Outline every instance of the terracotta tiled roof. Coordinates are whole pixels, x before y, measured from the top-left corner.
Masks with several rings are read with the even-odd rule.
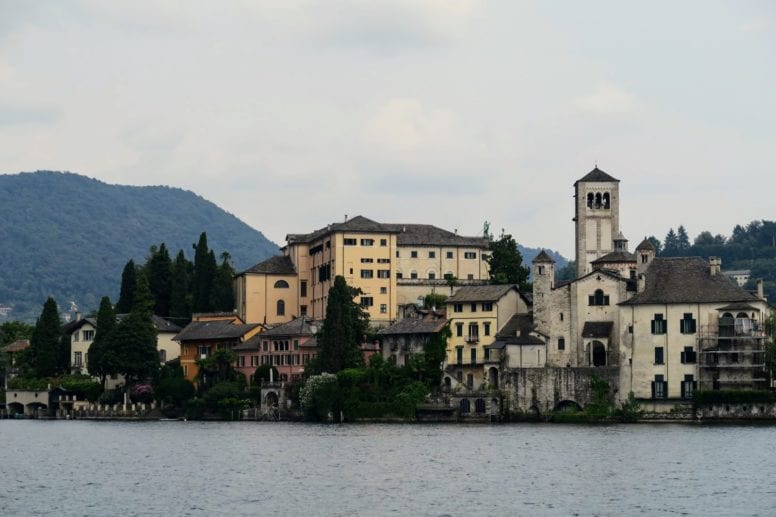
[[[739,287],[734,281],[722,274],[711,275],[709,263],[699,257],[658,257],[653,260],[645,273],[646,283],[644,290],[621,304],[626,305],[661,304],[676,303],[710,303],[755,302],[761,301],[754,295]]]
[[[17,340],[6,345],[2,347],[2,351],[8,353],[13,353],[18,352],[27,348],[30,346],[29,340]]]

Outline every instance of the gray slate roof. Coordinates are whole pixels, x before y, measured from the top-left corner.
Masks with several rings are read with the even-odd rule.
[[[198,341],[235,340],[239,339],[248,332],[259,326],[259,324],[234,324],[227,320],[214,320],[210,321],[193,321],[173,338],[178,341]]]
[[[82,326],[87,323],[91,324],[95,328],[97,327],[96,318],[89,317],[85,317],[67,324],[62,327],[63,334],[71,334]]]
[[[445,319],[404,319],[388,327],[382,329],[378,331],[378,335],[384,336],[389,335],[426,334],[433,334],[439,332],[448,321]]]
[[[159,316],[153,315],[152,320],[157,332],[161,332],[176,333],[182,331],[181,327]]]
[[[583,177],[575,182],[575,187],[578,182],[618,182],[621,180],[618,180],[601,170],[596,166],[593,170]]]
[[[397,241],[400,246],[422,245],[437,246],[470,246],[484,248],[489,247],[489,241],[481,237],[474,237],[460,236],[452,232],[431,225],[421,224],[408,224],[380,223],[359,215],[341,223],[334,223],[308,234],[287,234],[286,239],[288,244],[303,243],[310,243],[332,232],[359,232],[397,234]]]
[[[538,255],[534,258],[532,262],[535,263],[555,263],[554,259],[548,254],[546,252],[543,248]]]
[[[611,336],[613,326],[613,322],[585,322],[583,328],[582,337],[589,338],[607,338]]]
[[[517,286],[513,284],[505,284],[503,285],[464,286],[463,286],[452,296],[446,299],[446,303],[483,302],[493,302],[497,301],[501,298],[509,291],[513,289],[519,292]]]
[[[242,274],[248,273],[261,274],[292,275],[296,274],[296,270],[293,263],[289,257],[285,256],[273,256],[249,268],[241,273]]]
[[[314,334],[309,320],[303,317],[298,317],[289,322],[276,326],[261,333],[260,336],[265,337],[296,336],[310,336]]]
[[[645,273],[646,283],[644,291],[621,303],[624,305],[662,304],[679,303],[709,303],[754,302],[760,301],[756,296],[739,287],[734,281],[722,274],[711,275],[709,263],[700,257],[659,257],[654,259]]]
[[[534,329],[533,317],[529,314],[515,314],[508,321],[497,333],[495,342],[487,347],[499,350],[508,345],[516,345],[520,346],[527,345],[542,345],[546,343],[540,338],[530,333],[537,333]]]
[[[592,264],[609,263],[617,263],[632,262],[636,262],[635,255],[629,252],[625,251],[614,251],[603,256],[593,261],[592,260]]]
[[[636,251],[651,251],[655,252],[656,250],[655,246],[653,244],[648,238],[644,238],[644,240],[636,247]]]

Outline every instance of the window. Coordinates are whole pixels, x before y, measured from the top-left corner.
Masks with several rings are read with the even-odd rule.
[[[463,323],[459,322],[460,323],[456,323],[456,336],[458,337],[462,337],[463,335]]]
[[[446,258],[449,259],[453,259],[454,257],[453,252],[451,251],[447,251],[446,254]]]
[[[373,298],[374,297],[370,297],[362,296],[360,299],[360,304],[362,308],[365,308],[372,307],[374,303]]]
[[[280,316],[284,316],[285,314],[285,302],[282,300],[278,300],[277,303],[277,315]]]
[[[410,276],[411,279],[417,279],[418,277],[417,271],[413,271],[415,270],[411,271]]]
[[[78,351],[79,352],[74,352],[73,365],[75,367],[81,367],[82,365],[82,352]]]
[[[454,310],[454,312],[459,313],[463,311],[463,304],[461,303],[455,303],[453,308]]]
[[[373,270],[369,269],[369,270],[362,269],[360,272],[360,277],[366,279],[374,278],[373,277]]]
[[[374,244],[374,239],[361,239],[361,246],[373,246]]]
[[[454,277],[453,273],[450,271],[449,271],[444,274],[444,279],[447,280],[452,280]]]
[[[565,338],[561,337],[560,336],[557,340],[557,347],[558,351],[564,351],[565,349]]]
[[[655,314],[654,318],[651,322],[651,333],[656,335],[661,334],[666,334],[666,322],[663,318],[663,314]]]
[[[283,280],[279,280],[274,283],[274,288],[289,288],[289,285],[287,281]]]
[[[562,313],[559,314],[560,321],[564,321],[564,314]]]
[[[540,275],[544,275],[545,273],[545,266],[541,265],[539,265],[538,268],[538,274]]]
[[[694,378],[694,376],[690,374],[691,375],[685,375],[683,381],[681,385],[681,398],[686,399],[692,399],[694,391],[696,384]]]
[[[475,303],[471,303],[470,306],[470,311],[472,312],[476,312],[477,310],[477,304]]]
[[[655,347],[654,352],[654,364],[659,365],[665,364],[664,363],[664,348],[662,347]]]
[[[77,342],[79,341],[79,331],[75,331],[72,335],[72,341]]]
[[[475,365],[477,362],[477,350],[476,348],[472,348],[470,352],[470,360],[472,365]]]
[[[300,305],[300,315],[302,316],[306,316],[307,314],[307,305]]]
[[[418,256],[418,252],[414,250],[412,250],[411,253],[411,258],[417,258]]]
[[[697,355],[692,346],[686,346],[680,355],[682,364],[692,364],[696,363],[697,359]]]
[[[457,347],[456,350],[456,361],[458,365],[461,365],[463,361],[463,348],[461,347]]]
[[[474,275],[472,274],[468,274],[467,277],[468,280],[472,280],[474,279]]]
[[[478,323],[470,323],[468,327],[468,342],[477,342],[479,339],[479,327]]]
[[[380,313],[382,314],[386,314],[387,312],[387,304],[380,304]]]
[[[209,346],[199,346],[198,349],[200,358],[206,358],[209,354]]]
[[[357,244],[357,240],[353,238],[345,238],[344,241],[344,245],[347,246],[354,246]]]
[[[468,387],[472,388],[473,386],[473,374],[467,374],[467,379],[466,383]],[[468,399],[464,399],[467,403],[467,413],[468,411]]]
[[[470,403],[469,399],[462,399],[459,404],[459,413],[462,414],[467,414],[469,413],[471,409],[470,407]]]
[[[384,246],[383,247],[387,246],[387,239],[380,239],[380,246]]]
[[[654,381],[652,383],[652,399],[663,399],[667,398],[668,388],[668,383],[662,379],[664,379],[664,375],[655,375]]]
[[[264,352],[268,352],[269,350],[269,342],[265,340],[264,342],[263,340],[263,350]]]
[[[325,243],[325,247],[328,249],[332,248],[331,247],[331,241],[329,240],[328,239]]]
[[[464,258],[467,259],[476,259],[477,257],[477,256],[476,252],[465,252],[464,254]]]
[[[649,258],[648,254],[641,254],[641,261],[643,264],[648,262],[648,258]]]
[[[378,278],[382,278],[385,279],[390,278],[390,270],[378,270],[377,274]]]
[[[245,357],[244,355],[240,355],[239,357],[238,355],[238,367],[245,367]]]
[[[251,366],[254,367],[255,367],[259,366],[259,357],[256,355],[252,355],[251,358]]]
[[[361,258],[360,261],[362,263],[373,263],[373,259],[371,258]]]
[[[483,325],[484,329],[483,334],[486,336],[490,336],[490,322],[485,322]]]
[[[397,271],[396,274],[396,278],[398,279],[402,279],[403,277],[403,275],[401,271]]]
[[[392,261],[388,258],[378,258],[377,261],[377,263],[386,264],[388,264]]]
[[[166,350],[162,349],[158,351],[159,362],[162,363],[166,362]]]
[[[380,294],[387,294],[387,287],[380,287]]]
[[[435,271],[434,273],[433,271],[428,273],[428,279],[433,280],[437,277],[436,276]]]
[[[322,282],[330,280],[331,276],[331,264],[326,264],[318,267],[318,282]]]
[[[610,208],[610,194],[607,192],[603,194],[602,202],[602,206],[605,210]]]
[[[435,251],[429,251],[428,254],[428,258],[435,258]]]
[[[587,196],[587,206],[588,208],[592,208],[594,203],[594,194],[592,193],[588,193]]]
[[[294,339],[293,342],[293,349],[294,351],[298,351],[299,349],[299,341],[298,339]]]
[[[300,283],[300,296],[304,298],[305,297],[307,297],[307,281],[305,280],[301,280]]]
[[[89,341],[93,340],[95,335],[95,331],[93,330],[84,330],[82,334],[83,334],[83,341]]]
[[[396,257],[398,258],[400,257],[400,253],[398,249],[396,252]]]
[[[493,308],[492,302],[484,302],[482,305],[482,311],[485,312],[490,312],[494,309]]]
[[[609,305],[609,296],[604,294],[604,290],[599,289],[594,292],[594,294],[589,296],[589,305],[594,306],[602,306]]]
[[[691,313],[684,313],[683,317],[680,321],[680,332],[683,334],[692,334],[696,333],[696,320],[693,318]]]

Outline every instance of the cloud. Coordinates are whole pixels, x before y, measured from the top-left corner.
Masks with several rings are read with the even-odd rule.
[[[767,31],[770,26],[769,21],[766,19],[760,18],[758,19],[749,20],[738,25],[737,28],[738,31],[748,33],[753,33]]]
[[[611,114],[621,114],[635,111],[638,107],[637,99],[634,96],[615,85],[607,83],[603,83],[597,87],[595,91],[590,94],[580,97],[575,100],[575,105],[577,109],[583,112],[606,115]]]

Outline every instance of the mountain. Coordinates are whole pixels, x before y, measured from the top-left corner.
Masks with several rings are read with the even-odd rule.
[[[115,302],[118,296],[122,269],[130,258],[143,264],[151,246],[165,242],[173,258],[181,248],[189,259],[193,259],[193,246],[202,231],[207,233],[209,247],[219,256],[224,250],[230,253],[235,270],[240,270],[278,253],[278,246],[236,217],[192,192],[164,186],[142,187],[113,185],[72,173],[39,171],[34,173],[0,175],[0,319],[34,320],[39,314],[43,303],[48,296],[54,296],[63,312],[74,302],[82,313],[97,308],[101,296],[108,295]]]
[[[518,244],[518,249],[523,257],[523,266],[530,269],[532,262],[537,255],[543,250],[556,262],[555,266],[556,270],[562,269],[568,264],[568,260],[559,253],[550,249],[544,248],[530,248]]]

